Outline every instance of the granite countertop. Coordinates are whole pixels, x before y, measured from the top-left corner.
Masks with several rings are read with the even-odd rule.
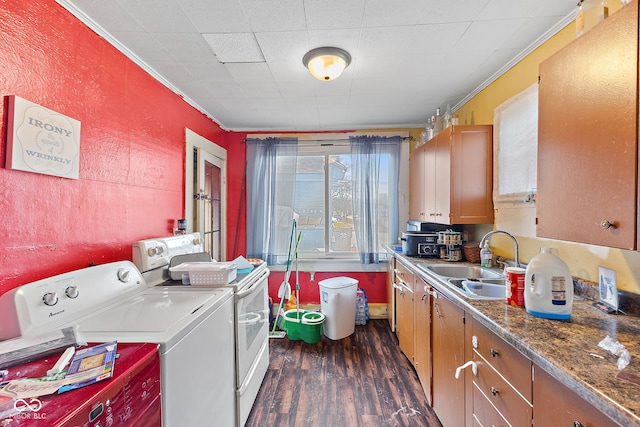
[[[425,278],[447,297],[476,319],[531,359],[534,364],[549,372],[557,379],[614,420],[625,426],[640,426],[640,318],[635,316],[607,314],[593,306],[593,301],[580,295],[579,289],[574,297],[572,315],[568,322],[541,318],[528,314],[524,308],[513,307],[499,300],[468,299],[451,290],[442,280],[416,267],[413,272]],[[625,345],[631,356],[629,365],[620,371],[617,366],[618,357],[597,346],[607,335]],[[435,259],[407,257],[387,246],[387,251],[411,266],[420,263],[440,263],[445,262]]]

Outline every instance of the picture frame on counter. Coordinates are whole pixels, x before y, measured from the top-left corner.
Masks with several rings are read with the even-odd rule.
[[[602,266],[598,266],[599,288],[599,300],[598,304],[604,307],[598,307],[600,308],[608,313],[618,313],[618,297],[616,275],[616,271]]]

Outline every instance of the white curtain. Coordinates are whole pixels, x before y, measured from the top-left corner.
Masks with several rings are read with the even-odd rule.
[[[397,236],[399,227],[398,190],[400,158],[402,137],[355,136],[350,138],[352,161],[353,209],[355,234],[361,263],[365,264],[380,263],[381,244],[390,242],[380,242],[380,231],[385,231],[380,227],[388,227],[388,236]],[[388,197],[388,203],[382,203],[381,197]]]
[[[294,201],[296,180],[297,148],[298,143],[297,138],[268,138],[264,139],[247,139],[247,253],[249,257],[264,259],[269,265],[286,263],[288,254],[290,232],[292,228],[294,216]]]

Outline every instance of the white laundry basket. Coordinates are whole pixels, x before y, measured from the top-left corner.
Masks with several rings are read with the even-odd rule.
[[[329,279],[323,280],[319,282],[321,305],[321,311],[326,317],[323,330],[325,336],[330,339],[337,340],[344,338],[354,333],[355,329],[356,301],[356,294],[359,281],[348,277],[336,277]]]

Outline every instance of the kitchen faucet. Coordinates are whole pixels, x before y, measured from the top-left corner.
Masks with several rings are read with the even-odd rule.
[[[486,240],[492,235],[497,233],[501,233],[505,234],[510,237],[513,241],[515,246],[515,265],[516,267],[520,267],[519,258],[519,248],[518,243],[515,237],[511,234],[505,231],[501,230],[493,230],[484,235],[480,242],[479,247],[483,248]]]

